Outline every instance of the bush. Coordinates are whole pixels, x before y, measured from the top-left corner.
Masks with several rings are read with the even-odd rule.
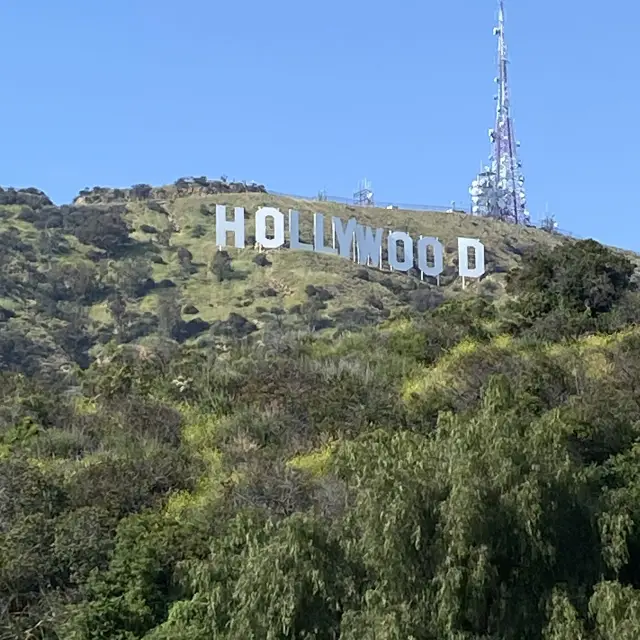
[[[116,262],[113,268],[116,288],[125,295],[135,298],[144,295],[154,287],[154,283],[152,277],[153,270],[150,262],[142,258],[128,258],[123,260]]]
[[[219,282],[229,279],[233,271],[231,258],[228,252],[221,250],[217,250],[212,259],[209,266],[210,270],[217,280]]]
[[[239,339],[244,338],[257,330],[257,326],[246,318],[236,313],[231,313],[226,321],[217,321],[213,323],[210,330],[212,335],[219,336],[231,339]]]
[[[626,258],[592,240],[568,241],[551,250],[539,248],[525,255],[521,267],[507,276],[507,291],[519,297],[518,308],[526,318],[534,318],[548,313],[555,309],[562,309],[577,313],[585,313],[592,317],[610,310],[632,286],[631,279],[636,267]]]
[[[123,209],[117,205],[104,209],[93,207],[67,207],[64,212],[64,220],[65,228],[75,235],[82,243],[94,245],[112,255],[123,248],[129,242],[129,226],[122,217]]]
[[[201,224],[196,224],[192,230],[191,231],[191,237],[196,238],[200,238],[206,235],[206,231],[205,227]]]
[[[131,188],[132,197],[137,200],[145,200],[149,198],[152,192],[152,187],[147,184],[135,184]]]

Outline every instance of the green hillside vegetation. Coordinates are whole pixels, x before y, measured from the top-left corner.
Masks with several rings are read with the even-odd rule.
[[[578,640],[636,640],[640,635],[640,299],[636,284],[636,257],[598,244],[456,214],[350,208],[332,203],[291,200],[237,187],[213,194],[182,183],[162,189],[84,191],[74,205],[56,207],[38,190],[0,191],[0,296],[0,638],[55,640]],[[250,220],[260,205],[299,209],[308,242],[313,211],[421,235],[437,235],[450,250],[460,236],[478,237],[487,247],[488,275],[462,290],[449,249],[441,288],[415,277],[365,268],[342,258],[283,250],[260,253],[252,249],[216,251],[212,212],[216,204],[245,207]]]
[[[292,329],[342,331],[377,324],[406,309],[424,311],[461,292],[462,284],[455,267],[458,236],[479,237],[487,247],[487,275],[482,281],[469,283],[471,293],[501,294],[506,273],[531,246],[558,243],[558,237],[537,229],[516,227],[453,213],[410,212],[352,207],[325,202],[311,202],[272,196],[263,192],[208,194],[170,187],[159,189],[138,185],[131,190],[84,190],[74,204],[55,207],[44,194],[34,189],[0,192],[0,237],[4,248],[0,281],[0,313],[10,321],[0,329],[0,361],[4,367],[29,373],[85,367],[115,332],[122,343],[140,342],[159,333],[181,342],[222,343],[256,333],[275,322]],[[446,248],[446,268],[439,287],[419,280],[417,271],[407,275],[365,268],[342,258],[281,249],[259,254],[253,249],[253,213],[264,205],[301,211],[301,239],[312,241],[312,213],[318,212],[347,219],[354,216],[363,224],[440,237]],[[227,248],[220,253],[215,245],[215,204],[246,207],[248,249]]]

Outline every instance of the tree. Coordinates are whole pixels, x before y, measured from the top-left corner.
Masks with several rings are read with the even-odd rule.
[[[181,309],[182,307],[179,296],[173,289],[169,289],[160,293],[158,297],[158,302],[157,311],[159,322],[159,330],[163,336],[174,339],[178,339],[182,321]]]
[[[115,324],[117,332],[120,336],[123,334],[125,326],[124,321],[126,316],[127,306],[125,298],[121,294],[116,294],[109,303],[108,307]]]
[[[122,248],[129,241],[129,226],[122,217],[120,208],[112,207],[106,210],[89,207],[74,207],[66,217],[65,226],[71,227],[71,232],[82,242],[86,244],[92,244],[112,255]]]
[[[93,263],[86,261],[79,261],[75,264],[67,263],[54,263],[47,275],[47,280],[51,287],[51,297],[55,300],[73,300],[79,302],[90,303],[99,299],[103,290],[102,275],[97,267]]]
[[[310,298],[303,303],[292,307],[292,312],[296,313],[307,328],[311,333],[322,326],[323,322],[321,311],[327,308],[326,303],[316,298]]]
[[[59,229],[49,229],[41,231],[38,235],[38,247],[42,253],[49,256],[70,254],[71,248],[67,239]]]
[[[553,215],[548,215],[543,218],[540,228],[550,233],[555,233],[558,225]]]
[[[164,229],[157,234],[157,242],[162,246],[168,248],[171,242],[171,237],[173,233],[173,229],[170,225]]]
[[[175,181],[174,185],[178,193],[182,194],[186,192],[191,189],[192,183],[190,178],[182,177]]]
[[[192,264],[193,255],[187,248],[183,247],[179,247],[177,251],[177,257],[180,265],[181,271],[184,276],[187,276],[193,273],[194,268]]]
[[[152,282],[152,275],[153,271],[151,263],[142,258],[128,258],[114,263],[113,268],[115,283],[118,290],[127,296],[134,298],[144,295],[149,288]]]
[[[537,317],[548,313],[555,309],[562,309],[577,313],[586,313],[590,318],[611,310],[614,305],[632,286],[631,278],[635,270],[633,263],[626,257],[607,248],[592,240],[567,241],[551,250],[545,247],[539,248],[523,257],[521,267],[508,275],[508,292],[518,295],[520,301],[517,308],[527,317]]]
[[[137,184],[133,185],[131,189],[134,199],[139,200],[145,200],[149,198],[152,192],[152,187],[147,184]]]
[[[223,250],[217,250],[212,259],[209,266],[211,272],[216,278],[218,282],[222,282],[224,280],[229,279],[233,271],[233,269],[231,265],[232,261],[229,253]]]

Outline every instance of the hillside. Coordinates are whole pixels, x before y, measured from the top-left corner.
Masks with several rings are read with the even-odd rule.
[[[538,229],[517,227],[455,213],[417,212],[352,207],[326,202],[303,201],[267,195],[259,185],[254,192],[235,193],[244,186],[226,185],[226,192],[220,193],[220,181],[209,187],[193,184],[153,188],[141,184],[129,190],[105,189],[83,190],[73,204],[56,207],[38,190],[5,191],[0,210],[0,237],[5,248],[0,286],[0,311],[10,321],[2,327],[14,355],[0,345],[0,357],[5,367],[28,371],[88,364],[101,345],[116,333],[120,342],[139,341],[160,332],[159,305],[175,316],[168,323],[183,322],[179,340],[225,341],[227,336],[259,331],[274,321],[291,327],[338,332],[380,322],[404,310],[423,311],[463,292],[454,267],[458,236],[478,237],[486,246],[487,273],[481,282],[470,282],[468,294],[501,295],[505,272],[517,264],[522,253],[535,245],[556,245],[561,239]],[[232,268],[221,282],[209,268],[216,252],[214,211],[216,204],[245,207],[249,237],[253,232],[253,213],[261,206],[274,206],[286,213],[291,207],[301,212],[301,240],[311,240],[312,214],[317,212],[346,219],[355,216],[360,223],[421,235],[437,235],[446,247],[446,268],[439,287],[404,274],[367,268],[340,258],[281,249],[258,255],[249,241],[245,250],[227,248]],[[27,358],[17,343],[33,345]],[[182,310],[182,319],[175,319],[177,306]],[[310,287],[319,288],[319,293],[309,296]]]
[[[152,190],[85,190],[74,204],[57,207],[39,191],[0,191],[1,288],[0,355],[0,640],[636,640],[640,635],[640,306],[636,257],[598,245],[457,214],[350,208],[330,203],[291,200],[224,183],[193,194],[183,185]],[[448,268],[439,288],[411,276],[362,267],[342,258],[283,249],[264,253],[249,249],[216,253],[211,212],[215,204],[246,207],[248,225],[260,205],[299,209],[307,242],[313,211],[439,238],[445,243]],[[486,245],[488,274],[462,291],[454,266],[456,237],[477,237]]]

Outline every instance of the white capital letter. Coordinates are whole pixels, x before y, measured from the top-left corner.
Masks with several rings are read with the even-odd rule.
[[[355,219],[351,218],[347,221],[346,226],[343,226],[342,220],[338,217],[333,217],[332,220],[335,233],[339,247],[339,256],[350,259],[352,250],[354,237],[357,223]]]
[[[289,210],[289,222],[290,244],[290,249],[295,249],[313,251],[314,248],[312,244],[302,243],[299,238],[300,231],[299,218],[299,212],[295,210]]]
[[[484,249],[483,245],[478,239],[464,238],[458,238],[458,249],[459,275],[463,277],[467,277],[480,278],[485,272]],[[475,249],[475,269],[469,268],[469,248]]]
[[[256,242],[266,248],[278,248],[284,244],[284,215],[278,209],[271,207],[261,207],[256,213],[255,225],[256,229]],[[274,222],[274,238],[269,238],[266,234],[266,217],[272,217]]]
[[[395,231],[388,234],[388,259],[390,266],[395,270],[408,272],[414,265],[413,247],[413,242],[411,237],[407,233],[399,231]],[[397,244],[400,240],[403,244],[404,252],[404,257],[402,262],[399,261],[397,253]]]
[[[443,261],[443,247],[437,238],[431,237],[423,237],[418,242],[417,250],[418,254],[418,263],[420,271],[426,276],[438,277],[444,270]],[[433,266],[429,267],[427,256],[427,249],[430,245],[433,250]]]
[[[319,213],[314,213],[314,241],[315,245],[314,248],[317,253],[337,254],[337,249],[330,247],[326,247],[324,244],[324,216]]]
[[[356,224],[356,232],[358,251],[358,260],[361,265],[368,265],[370,260],[372,265],[381,268],[381,249],[383,229],[379,228],[375,229],[375,236],[374,238],[372,228]]]
[[[244,207],[235,207],[234,212],[234,220],[231,221],[226,219],[226,206],[220,205],[216,205],[216,244],[219,246],[227,246],[226,239],[226,234],[229,230],[234,233],[235,244],[235,248],[245,248],[245,232],[244,211]]]

